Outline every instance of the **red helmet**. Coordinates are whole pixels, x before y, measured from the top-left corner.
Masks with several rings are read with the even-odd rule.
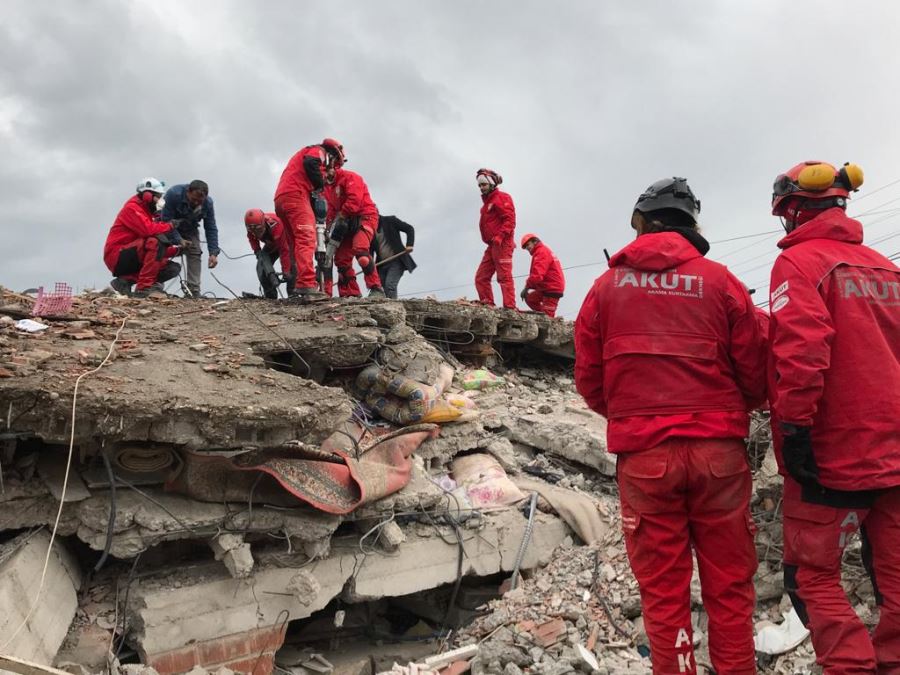
[[[483,176],[491,187],[494,188],[498,186],[502,183],[502,177],[494,171],[486,168],[482,168],[477,171],[476,176],[477,181]]]
[[[526,248],[526,245],[529,241],[534,240],[540,241],[536,234],[531,233],[527,233],[522,237],[521,242],[521,248]]]
[[[347,160],[342,145],[337,140],[330,138],[325,138],[321,144],[331,158],[331,160],[335,168],[340,168]]]
[[[251,209],[246,212],[244,217],[245,225],[248,228],[255,226],[266,225],[266,220],[264,210],[258,209]]]
[[[807,199],[847,198],[850,191],[855,191],[863,184],[863,171],[858,165],[846,163],[839,169],[828,163],[817,161],[807,161],[793,167],[776,178],[773,186],[772,205],[772,214],[778,216],[783,215],[786,206],[783,202],[789,197],[803,197]]]

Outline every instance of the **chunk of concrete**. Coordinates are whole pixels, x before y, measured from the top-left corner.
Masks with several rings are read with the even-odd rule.
[[[606,437],[606,420],[601,416],[587,410],[580,414],[559,410],[553,415],[530,414],[503,420],[510,439],[595,469],[607,476],[615,476],[615,458],[607,452]]]
[[[78,606],[77,592],[82,582],[81,573],[75,560],[58,539],[54,543],[42,589],[41,579],[44,562],[50,543],[50,534],[46,531],[40,531],[35,534],[16,537],[0,547],[0,635],[0,645],[7,645],[3,651],[8,655],[42,664],[51,664],[65,637]]]
[[[270,560],[269,554],[260,553],[258,564],[249,580],[233,579],[218,564],[189,569],[173,569],[136,580],[132,586],[128,622],[136,630],[132,636],[142,655],[161,653],[255,629],[259,625],[276,626],[287,611],[292,621],[310,616],[340,594],[351,603],[382,597],[406,595],[456,581],[459,549],[428,530],[423,535],[411,528],[405,532],[407,539],[392,556],[359,554],[358,537],[333,538],[330,557],[305,565],[304,555],[298,556],[296,567],[287,566],[282,553]],[[484,526],[475,537],[463,529],[465,555],[461,574],[491,575],[512,570],[527,521],[521,513],[511,509],[486,516]],[[548,563],[556,549],[572,532],[558,517],[538,512],[532,537],[521,565],[524,570]],[[302,571],[312,576],[319,587],[315,594],[290,591],[292,582],[299,592],[298,576]]]

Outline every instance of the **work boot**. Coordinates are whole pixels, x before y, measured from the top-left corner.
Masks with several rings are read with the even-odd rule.
[[[382,287],[376,286],[369,289],[368,298],[385,298],[386,296],[384,291]]]
[[[315,287],[302,287],[293,289],[293,293],[291,297],[296,297],[307,300],[315,300],[327,297],[326,294],[320,291]]]
[[[132,283],[120,277],[114,277],[110,283],[110,286],[115,292],[126,296],[131,294]]]
[[[138,298],[164,298],[169,296],[157,285],[155,284],[145,288],[139,288],[131,293],[131,297]]]

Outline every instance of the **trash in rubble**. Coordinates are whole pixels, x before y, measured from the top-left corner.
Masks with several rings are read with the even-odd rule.
[[[49,326],[30,319],[22,319],[16,322],[15,327],[20,330],[30,333],[37,333],[47,329]]]
[[[477,406],[474,401],[466,395],[453,393],[447,393],[444,397],[448,403],[454,406],[465,409],[473,409]]]
[[[453,369],[445,364],[441,366],[436,382],[432,384],[426,384],[373,364],[361,371],[357,377],[356,386],[361,396],[369,407],[381,417],[396,424],[406,425],[424,422],[424,418],[436,405],[444,391],[449,387],[453,377]],[[446,418],[454,413],[446,412]],[[454,414],[453,419],[460,416]]]
[[[451,464],[451,470],[454,478],[460,486],[464,487],[467,495],[474,508],[511,505],[522,500],[526,497],[508,477],[501,465],[492,455],[485,453],[474,453],[455,458]]]
[[[455,421],[462,416],[463,410],[443,399],[436,400],[433,406],[424,416],[421,421],[424,423],[443,423]]]
[[[56,316],[68,314],[72,307],[73,302],[72,287],[65,283],[57,282],[52,292],[45,292],[43,286],[38,289],[37,296],[32,312],[34,316]]]
[[[484,390],[493,387],[505,384],[505,380],[485,369],[479,369],[466,372],[461,379],[461,383],[464,390]]]
[[[779,625],[769,625],[762,627],[754,637],[754,643],[756,651],[772,655],[778,655],[791,651],[800,645],[810,634],[809,630],[804,627],[794,608],[791,608],[789,612],[783,613],[784,621]]]

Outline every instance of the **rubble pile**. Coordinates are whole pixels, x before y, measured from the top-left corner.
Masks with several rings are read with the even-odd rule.
[[[572,380],[572,325],[566,321],[463,303],[347,299],[308,304],[254,300],[139,300],[92,292],[75,297],[64,315],[33,316],[34,298],[0,290],[0,609],[0,646],[0,655],[65,667],[78,675],[116,669],[136,675],[217,672],[310,672],[392,672],[461,672],[466,663],[475,673],[651,672],[637,586],[628,565],[620,530],[614,458],[605,451],[606,421],[586,407]],[[793,627],[781,577],[780,480],[770,454],[767,418],[759,416],[748,446],[756,480],[752,509],[758,529],[757,626]],[[872,588],[863,572],[858,540],[847,548],[846,590],[867,624],[876,616]],[[783,654],[758,653],[761,673],[810,673],[815,658],[802,634]],[[707,665],[705,619],[696,578],[692,594],[698,664]],[[377,645],[386,642],[396,659],[376,658]],[[390,621],[397,608],[414,626]]]

